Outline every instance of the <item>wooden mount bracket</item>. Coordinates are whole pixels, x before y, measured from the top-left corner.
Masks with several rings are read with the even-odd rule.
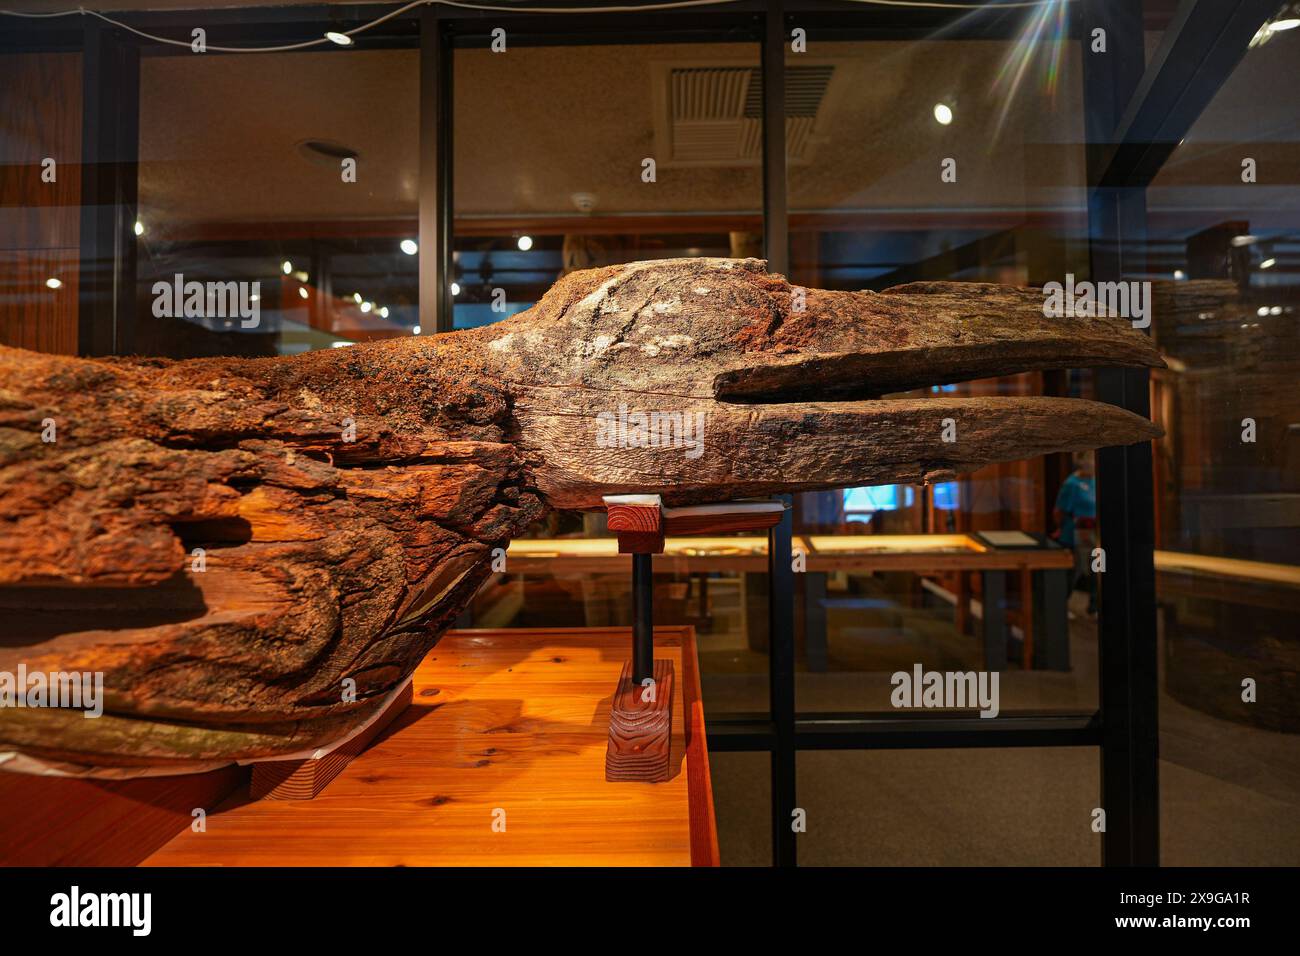
[[[654,661],[654,688],[639,686],[633,682],[631,662],[625,662],[613,698],[606,758],[605,777],[607,781],[662,782],[671,778],[672,702],[675,673],[671,660],[659,659]]]
[[[662,499],[657,495],[630,495],[626,496],[608,496],[603,499],[607,510],[607,525],[609,530],[617,535],[621,554],[653,554],[662,553],[664,549],[664,532]]]
[[[253,765],[250,786],[250,798],[255,799],[286,800],[313,800],[352,760],[363,752],[413,701],[413,684],[409,679],[404,687],[381,714],[358,734],[320,757],[291,760],[264,761]]]

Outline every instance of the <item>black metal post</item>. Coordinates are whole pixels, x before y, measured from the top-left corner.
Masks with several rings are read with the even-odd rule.
[[[787,274],[789,266],[789,252],[785,110],[785,71],[786,31],[781,0],[769,0],[766,12],[761,57],[763,100],[763,133],[762,137],[764,240],[764,251],[770,272]]]
[[[770,711],[773,730],[773,743],[771,759],[771,796],[773,815],[773,852],[775,865],[793,867],[797,864],[796,840],[792,816],[797,807],[794,658],[794,576],[792,562],[792,515],[790,495],[780,496],[786,507],[781,521],[769,531],[769,673]]]
[[[133,350],[136,300],[136,238],[134,231],[137,210],[139,99],[139,50],[114,27],[86,18],[82,64],[83,98],[78,352],[85,356],[128,354]]]
[[[632,554],[633,568],[632,588],[633,592],[633,682],[638,685],[648,678],[653,679],[654,668],[653,651],[653,599],[652,554]]]
[[[1107,572],[1102,576],[1099,624],[1102,807],[1107,815],[1101,848],[1105,866],[1158,865],[1158,761],[1153,477],[1151,444],[1100,449],[1097,460],[1099,541],[1108,554]],[[1090,54],[1084,39],[1085,126],[1088,144],[1091,280],[1119,280],[1124,274],[1144,272],[1145,182],[1116,172],[1124,158],[1150,145],[1129,140],[1131,125],[1121,123],[1121,116],[1150,113],[1149,105],[1133,102],[1142,86],[1143,45],[1140,6],[1094,3],[1087,10],[1089,26],[1106,27],[1111,43],[1109,54]],[[1146,417],[1150,414],[1147,370],[1098,370],[1097,397]]]
[[[421,308],[421,323],[425,331],[445,332],[454,329],[452,281],[453,204],[451,132],[453,119],[452,69],[452,49],[446,21],[440,17],[437,6],[425,6],[420,13],[420,56],[419,205],[419,300]]]

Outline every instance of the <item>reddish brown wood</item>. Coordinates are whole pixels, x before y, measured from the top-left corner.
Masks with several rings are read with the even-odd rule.
[[[683,729],[686,750],[685,761],[691,784],[689,791],[689,815],[691,838],[691,861],[693,866],[721,866],[721,861],[715,819],[714,801],[711,784],[711,773],[705,727],[705,716],[700,683],[699,667],[692,629],[688,629],[688,641],[684,641],[681,656],[682,667]]]
[[[607,529],[617,535],[619,554],[653,554],[662,553],[664,545],[664,528],[661,505],[620,502],[606,497]]]
[[[605,495],[654,494],[671,507],[857,484],[934,481],[996,461],[1149,439],[1159,431],[1147,421],[1113,406],[1060,398],[875,399],[892,390],[1025,369],[1096,364],[1159,365],[1151,343],[1120,321],[1045,319],[1041,293],[980,284],[926,283],[878,294],[797,289],[755,260],[689,259],[636,263],[567,274],[532,310],[490,327],[268,359],[90,360],[0,348],[0,608],[12,638],[0,646],[0,669],[103,672],[107,710],[100,720],[50,708],[0,710],[0,748],[84,766],[163,766],[275,756],[329,745],[363,722],[411,672],[492,571],[492,554],[553,508],[598,509]]]
[[[224,800],[248,782],[248,768],[234,765],[206,773],[118,780],[94,780],[0,772],[0,866],[135,866],[180,833],[190,831],[197,821],[195,809],[210,815]],[[200,839],[208,834],[193,834]]]
[[[720,534],[765,530],[777,524],[783,516],[783,508],[763,506],[754,507],[745,503],[733,503],[728,506],[729,510],[721,513],[708,506],[670,509],[664,516],[664,529],[666,534],[686,536],[691,535]]]
[[[606,781],[661,782],[671,778],[670,756],[672,733],[672,696],[674,689],[674,669],[671,661],[657,658],[654,663],[654,688],[633,684],[631,662],[625,662],[612,700],[605,770]]]
[[[265,761],[254,764],[250,784],[250,797],[254,799],[295,800],[307,800],[315,798],[349,763],[375,741],[412,702],[412,688],[409,681],[403,689],[374,721],[360,733],[321,756],[301,760]]]
[[[609,783],[601,778],[609,738],[605,712],[629,642],[628,628],[451,630],[415,671],[415,702],[391,730],[350,764],[316,801],[304,802],[230,800],[211,817],[207,834],[184,832],[145,863],[151,866],[669,866],[704,865],[703,854],[716,845],[707,791],[707,746],[702,719],[694,725],[690,747],[683,739],[691,711],[702,713],[684,675],[675,701],[672,780],[652,785]],[[656,627],[655,647],[683,676],[697,653],[691,628]],[[494,808],[505,811],[505,833],[492,830]]]

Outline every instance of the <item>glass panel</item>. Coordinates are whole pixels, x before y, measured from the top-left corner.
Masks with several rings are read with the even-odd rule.
[[[417,207],[418,167],[418,53],[415,49],[213,56],[156,56],[141,61],[137,352],[170,356],[287,354],[418,332]],[[241,307],[184,308],[188,283],[236,283]],[[231,103],[256,104],[256,109],[231,110]]]
[[[1148,270],[1156,288],[1155,338],[1170,366],[1153,374],[1153,415],[1167,433],[1156,445],[1157,545],[1156,563],[1161,645],[1160,755],[1164,806],[1161,862],[1174,865],[1267,865],[1300,863],[1300,834],[1293,824],[1300,797],[1300,696],[1296,616],[1300,606],[1300,435],[1300,217],[1300,123],[1293,101],[1276,93],[1291,84],[1300,58],[1300,29],[1279,31],[1250,49],[1147,190]]]
[[[48,352],[76,354],[78,345],[78,307],[82,77],[80,53],[0,54],[0,344]]]
[[[1063,33],[1064,20],[1035,13],[996,39],[966,39],[959,22],[923,41],[810,39],[808,53],[787,53],[787,113],[792,281],[824,289],[877,290],[924,279],[1036,286],[1088,274],[1086,183],[1080,48]],[[1093,710],[1097,702],[1096,628],[1087,575],[1073,572],[1072,543],[1089,552],[1096,502],[1088,458],[1055,455],[996,465],[932,486],[899,485],[796,496],[796,535],[809,554],[808,573],[797,576],[800,600],[798,703],[801,712],[890,710],[891,675],[919,664],[927,671],[979,671],[1006,654],[1000,685],[1001,709]],[[890,398],[1047,395],[1091,397],[1092,374],[1061,370],[934,386]],[[990,600],[1006,610],[1004,623],[984,613]],[[996,544],[979,534],[1018,533]]]
[[[1101,861],[1101,835],[1091,829],[1100,787],[1099,754],[1096,748],[1059,748],[801,752],[798,757],[798,795],[806,816],[806,832],[799,836],[798,857],[800,866],[1098,866]]]
[[[771,772],[771,754],[748,752],[711,752],[709,758],[721,862],[723,866],[746,866],[767,867],[772,865]]]
[[[455,157],[454,320],[458,329],[496,321],[532,306],[557,278],[571,271],[636,260],[677,257],[761,255],[761,173],[758,50],[754,41],[643,44],[511,46],[505,56],[475,47],[455,51]],[[669,542],[669,555],[655,559],[655,622],[688,623],[697,628],[704,699],[710,713],[767,710],[766,573],[752,573],[730,559],[766,546],[766,535],[743,540]],[[553,514],[512,546],[509,560],[526,570],[497,576],[480,591],[468,619],[481,626],[578,626],[631,624],[630,566],[605,528],[603,514]],[[593,555],[608,571],[590,570]]]

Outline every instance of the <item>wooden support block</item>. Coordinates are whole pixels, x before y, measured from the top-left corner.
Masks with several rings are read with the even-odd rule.
[[[607,496],[604,500],[607,510],[607,528],[618,536],[620,554],[658,554],[664,551],[664,528],[661,499],[656,495],[630,495],[626,496]]]
[[[666,535],[722,534],[749,531],[767,530],[777,524],[783,518],[784,506],[781,502],[729,502],[718,504],[663,508],[663,522]]]
[[[605,775],[607,781],[664,782],[671,778],[670,756],[672,733],[672,696],[674,689],[674,669],[672,661],[658,658],[654,663],[654,700],[643,700],[647,688],[632,684],[632,662],[625,662],[613,699],[611,711]]]
[[[309,800],[314,798],[357,756],[361,753],[411,704],[413,697],[412,682],[408,681],[386,709],[359,734],[320,757],[297,760],[259,762],[253,765],[249,796],[253,799],[288,800]]]

